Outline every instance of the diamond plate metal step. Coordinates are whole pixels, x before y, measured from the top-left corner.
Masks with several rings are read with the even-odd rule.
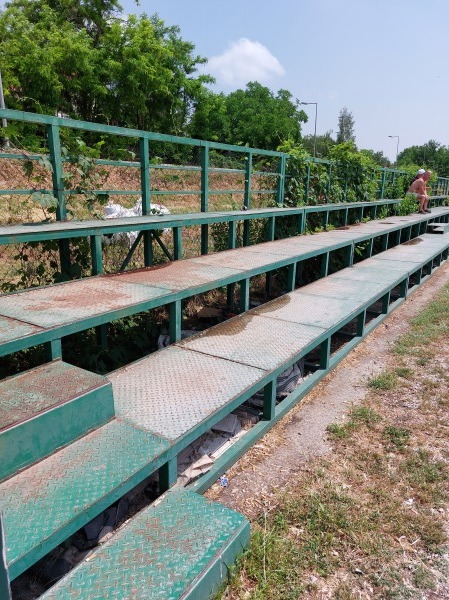
[[[434,222],[427,225],[427,231],[430,233],[444,233],[449,232],[449,223],[441,222]]]
[[[249,523],[242,515],[192,492],[176,490],[168,493],[125,525],[115,536],[42,596],[41,600],[54,600],[116,598],[122,600],[155,600],[184,599],[208,600],[216,595],[221,583],[228,577],[229,567],[249,542]]]
[[[300,235],[289,238],[231,250],[180,261],[169,265],[122,274],[104,275],[0,296],[0,357],[5,355],[87,329],[188,297],[312,257],[321,255],[375,237],[400,234],[401,229],[422,228],[429,219],[444,218],[448,213],[448,208],[437,208],[429,215],[413,215],[349,226],[348,229],[328,231],[309,236]]]
[[[154,436],[117,419],[108,423],[0,484],[0,509],[3,513],[6,542],[6,554],[11,580],[16,577],[39,559],[161,466],[166,460],[163,455],[170,445],[166,440]]]
[[[106,378],[89,372],[61,361],[55,361],[0,381],[0,480],[26,466],[39,460],[83,435],[105,423],[114,416],[114,406],[111,386]]]

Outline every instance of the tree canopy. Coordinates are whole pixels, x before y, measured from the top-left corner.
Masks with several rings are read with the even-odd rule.
[[[340,110],[338,121],[337,144],[339,144],[351,141],[355,142],[355,137],[354,128],[355,124],[353,116],[351,112],[345,107]]]
[[[203,93],[204,84],[211,81],[211,77],[194,74],[198,66],[206,61],[194,53],[194,45],[181,39],[178,27],[168,27],[156,16],[131,16],[126,19],[121,18],[121,6],[114,0],[12,0],[0,14],[0,52],[6,104],[11,108],[53,114],[63,113],[75,118],[181,134],[185,132],[192,107]]]
[[[449,147],[442,145],[434,140],[431,140],[425,144],[420,146],[412,146],[403,150],[398,156],[398,162],[399,168],[406,165],[411,164],[418,165],[425,168],[438,172],[439,175],[449,177]]]
[[[192,119],[191,128],[191,135],[204,139],[217,139],[223,142],[237,145],[244,144],[254,147],[262,147],[268,149],[275,149],[284,141],[288,139],[298,143],[301,138],[301,123],[307,121],[307,116],[305,112],[299,109],[299,102],[286,90],[279,90],[276,95],[267,88],[256,82],[249,82],[244,90],[240,89],[226,96],[222,94],[217,96],[211,93],[197,109]]]

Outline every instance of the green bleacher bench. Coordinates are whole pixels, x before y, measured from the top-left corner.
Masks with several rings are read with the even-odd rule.
[[[180,451],[259,390],[264,390],[263,419],[217,461],[211,470],[185,490],[172,490],[125,525],[111,539],[43,596],[47,598],[81,597],[86,600],[106,596],[115,584],[120,598],[157,598],[156,591],[175,598],[210,598],[225,576],[228,559],[231,563],[247,541],[247,523],[243,518],[216,505],[202,505],[208,501],[198,495],[278,420],[396,306],[449,256],[449,235],[422,234],[418,240],[413,239],[318,280],[216,326],[163,349],[94,381],[81,370],[72,372],[80,387],[67,393],[70,402],[99,385],[105,407],[98,418],[106,423],[94,425],[82,410],[72,412],[74,423],[78,417],[87,429],[81,437],[75,425],[74,441],[56,441],[66,445],[47,456],[44,448],[39,462],[25,466],[19,457],[20,470],[0,481],[0,506],[4,519],[7,566],[11,580],[157,470],[166,487],[173,487],[177,479],[176,458]],[[58,361],[11,379],[25,400],[22,414],[17,413],[13,424],[28,427],[27,423],[64,404],[61,396],[49,393],[48,398],[37,397],[33,413],[33,394],[53,368],[62,382],[72,367]],[[316,350],[319,357],[315,370],[283,402],[276,403],[276,379],[286,368]],[[190,563],[183,553],[183,540],[200,541],[208,524],[198,520],[197,513],[209,515],[214,528],[192,552]],[[348,344],[331,353],[332,337],[354,321],[357,327]],[[342,234],[348,240],[346,231],[319,234],[313,242],[320,247],[319,235],[328,244],[340,243]],[[244,259],[257,262],[267,254],[259,247],[250,256],[247,247],[238,252]],[[294,246],[301,242],[295,239],[270,242],[272,250],[283,254],[288,241]],[[167,559],[166,539],[173,539],[173,561]],[[113,392],[115,415],[110,419],[110,386]],[[203,258],[220,262],[215,255]],[[162,547],[152,542],[158,537]],[[235,524],[226,531],[229,521]]]

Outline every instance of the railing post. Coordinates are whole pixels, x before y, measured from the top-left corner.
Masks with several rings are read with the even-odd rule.
[[[285,187],[285,182],[286,160],[286,155],[283,153],[280,157],[279,161],[278,170],[277,188],[276,197],[276,204],[282,205],[284,201]]]
[[[161,466],[159,470],[159,491],[162,493],[166,491],[176,483],[177,479],[177,457],[175,456]]]
[[[140,169],[142,201],[142,214],[145,215],[151,214],[151,192],[150,169],[149,146],[149,142],[148,138],[142,137],[139,140]],[[153,265],[153,254],[152,241],[153,239],[151,231],[146,231],[143,233],[144,255],[144,263],[147,267]]]
[[[275,237],[275,218],[274,216],[268,218],[268,241],[274,241]]]
[[[380,195],[380,199],[383,199],[384,197],[385,189],[386,173],[386,169],[384,168],[382,169],[381,186]]]
[[[276,399],[276,380],[274,380],[265,385],[264,390],[263,412],[263,416],[265,420],[271,420],[275,417]]]
[[[50,362],[62,358],[62,346],[61,339],[55,339],[57,340],[52,340],[44,344],[44,348],[45,356],[46,360]]]
[[[247,156],[245,171],[244,201],[244,210],[251,208],[251,188],[252,166],[252,154],[250,151]],[[250,222],[248,219],[243,221],[243,246],[248,246],[250,242]]]
[[[209,187],[209,146],[205,145],[201,147],[201,212],[208,212]],[[208,224],[203,224],[201,227],[201,254],[203,255],[208,253],[209,239],[209,228]]]
[[[10,600],[11,598],[9,580],[6,557],[6,545],[4,533],[3,522],[3,516],[0,512],[0,598],[6,600]]]
[[[174,260],[180,260],[182,257],[182,228],[180,227],[173,227],[173,233],[174,249],[173,256]]]
[[[176,300],[168,304],[169,316],[169,333],[170,343],[173,343],[181,339],[182,317],[182,304],[181,300]]]
[[[248,152],[246,160],[245,171],[245,175],[244,198],[244,208],[249,209],[251,205],[251,189],[252,167],[252,153]]]
[[[331,336],[322,341],[320,345],[320,368],[324,370],[329,369],[330,360],[331,340]]]
[[[90,237],[90,241],[92,261],[92,274],[97,275],[103,273],[102,246],[102,235],[94,235]]]
[[[53,193],[57,201],[56,214],[56,219],[59,221],[63,221],[67,219],[67,214],[64,190],[64,184],[62,164],[61,149],[59,129],[58,125],[48,125],[48,135],[50,155],[50,160],[52,167],[52,173]]]
[[[287,292],[291,292],[294,291],[296,282],[296,270],[297,266],[296,263],[291,263],[293,264],[288,265],[287,278]]]
[[[61,221],[65,221],[67,217],[66,203],[64,191],[64,184],[59,127],[53,124],[47,127],[50,157],[50,162],[52,166],[52,177],[53,195],[56,199],[57,203],[56,210],[56,220]],[[70,244],[68,239],[63,239],[58,242],[61,267],[61,272],[64,279],[69,279],[71,271],[70,252]]]
[[[311,168],[310,163],[307,163],[307,169],[305,187],[305,191],[304,202],[308,205],[310,186]]]
[[[239,313],[243,313],[249,310],[249,302],[250,280],[251,279],[247,278],[240,281],[240,296]]]

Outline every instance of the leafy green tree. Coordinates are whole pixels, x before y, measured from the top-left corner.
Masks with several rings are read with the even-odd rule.
[[[329,157],[330,149],[335,146],[336,142],[332,137],[332,131],[328,131],[323,135],[316,135],[316,157],[319,158],[326,159]],[[302,138],[302,142],[305,149],[306,149],[312,156],[315,142],[315,135],[307,135]]]
[[[354,130],[355,124],[353,116],[351,112],[345,107],[341,109],[339,114],[338,125],[337,144],[340,144],[351,141],[355,142],[355,135]]]
[[[405,149],[398,154],[398,163],[401,168],[411,165],[419,165],[419,168],[423,167],[437,172],[443,176],[449,176],[449,147],[442,145],[434,140],[431,140],[425,144],[420,146],[412,146]]]
[[[199,97],[193,111],[193,114],[189,126],[189,135],[194,138],[222,142],[231,139],[230,117],[227,109],[226,96],[222,93],[216,94],[208,90]]]
[[[275,150],[284,140],[291,140],[296,143],[301,139],[301,123],[307,121],[307,116],[305,112],[299,109],[299,104],[287,90],[281,90],[275,95],[267,88],[256,82],[247,83],[246,90],[240,89],[226,96],[210,94],[205,98],[204,104],[198,106],[191,122],[191,134],[201,139],[217,139],[223,142],[236,145],[242,145]]]
[[[226,99],[227,110],[230,120],[230,137],[229,142],[235,144],[246,144],[252,147],[257,147],[269,149],[276,149],[280,143],[288,139],[297,142],[301,139],[301,122],[306,122],[307,116],[299,107],[299,102],[294,100],[290,92],[280,89],[276,96],[267,88],[256,82],[249,82],[244,90],[238,90],[228,95]]]
[[[0,58],[7,107],[50,114],[63,113],[75,118],[153,130],[171,134],[185,134],[194,108],[205,95],[205,83],[213,80],[208,76],[195,74],[196,68],[206,60],[194,54],[194,45],[181,39],[178,27],[168,27],[156,16],[130,16],[126,20],[121,18],[120,5],[114,0],[86,0],[79,2],[71,0],[12,0],[0,14]]]
[[[375,174],[375,165],[371,159],[362,153],[357,151],[354,141],[347,141],[333,147],[330,152],[330,159],[336,163],[336,175],[344,192],[344,200],[351,201],[365,201],[372,200],[375,196],[377,185]]]
[[[369,159],[370,159],[372,163],[376,164],[382,167],[390,167],[392,166],[389,159],[384,155],[382,151],[375,152],[374,150],[366,149],[361,149],[360,152]]]

